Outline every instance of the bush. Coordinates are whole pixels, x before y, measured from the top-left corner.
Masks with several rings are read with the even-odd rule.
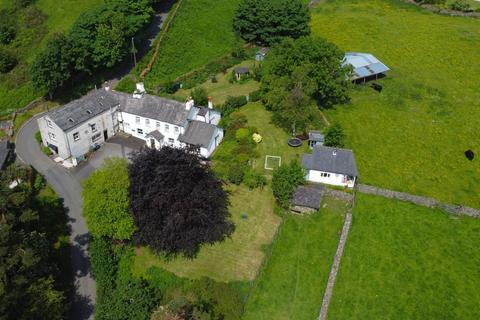
[[[292,194],[297,187],[305,182],[303,169],[301,167],[297,162],[293,162],[288,165],[285,165],[278,168],[273,172],[272,185],[272,190],[275,197],[278,203],[284,208],[288,207],[289,202]]]
[[[196,106],[207,106],[208,104],[208,95],[205,89],[200,87],[195,89],[191,92],[192,99],[194,100]]]
[[[470,5],[466,0],[457,0],[451,4],[450,7],[453,10],[464,12],[472,12],[473,10]]]
[[[240,164],[233,164],[235,165],[231,165],[228,171],[228,181],[232,183],[238,185],[242,183],[245,173],[245,166],[244,166]]]
[[[246,186],[251,189],[259,188],[263,188],[267,183],[267,180],[265,176],[254,171],[255,170],[249,169],[246,173],[243,180]]]
[[[325,146],[335,147],[339,147],[340,148],[344,147],[344,142],[345,136],[343,130],[343,129],[339,123],[337,123],[329,127],[325,136]]]
[[[249,95],[249,101],[252,102],[256,102],[260,100],[261,100],[262,96],[261,95],[261,91],[259,90],[258,90],[251,92]]]
[[[48,156],[51,156],[53,153],[50,149],[49,147],[45,146],[44,145],[41,149],[44,154]]]
[[[244,96],[238,96],[236,97],[228,96],[222,108],[223,117],[227,117],[229,115],[237,109],[247,104],[248,102],[246,97]]]
[[[236,131],[235,135],[236,141],[243,144],[247,143],[250,137],[250,132],[248,128],[240,128]]]
[[[17,59],[12,55],[6,51],[0,49],[0,73],[6,73],[13,69],[16,65],[17,63]]]
[[[16,35],[16,31],[14,27],[9,25],[5,25],[7,24],[3,25],[0,25],[0,43],[3,44],[8,44],[14,39]]]
[[[38,144],[42,144],[42,139],[40,131],[37,131],[35,134],[35,140],[36,140]]]

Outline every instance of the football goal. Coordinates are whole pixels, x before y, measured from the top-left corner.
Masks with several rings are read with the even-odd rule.
[[[265,163],[264,168],[267,170],[273,170],[281,166],[281,157],[279,156],[266,155],[265,158]]]

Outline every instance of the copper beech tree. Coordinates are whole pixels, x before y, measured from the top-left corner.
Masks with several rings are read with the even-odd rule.
[[[194,257],[202,244],[210,244],[223,240],[234,231],[234,226],[230,219],[228,194],[223,190],[221,181],[217,179],[207,162],[192,149],[180,149],[164,147],[160,150],[145,148],[132,155],[129,171],[130,183],[129,191],[130,197],[130,209],[138,230],[136,237],[137,244],[147,245],[156,252],[168,255],[182,254],[188,257]]]

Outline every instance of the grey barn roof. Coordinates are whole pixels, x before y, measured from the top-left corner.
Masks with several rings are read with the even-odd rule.
[[[307,207],[308,208],[319,209],[323,192],[324,187],[315,187],[299,186],[295,191],[292,196],[291,200],[291,204],[295,206]]]
[[[215,131],[217,127],[214,125],[199,121],[191,121],[188,126],[186,132],[179,137],[179,141],[192,145],[201,146],[207,148]]]
[[[358,172],[352,150],[321,146],[315,146],[313,150],[313,154],[302,154],[302,167],[309,170],[313,170],[343,174],[351,176],[358,176]]]
[[[72,101],[60,108],[51,111],[48,115],[63,131],[67,131],[72,128],[91,119],[117,105],[118,105],[118,101],[114,98],[110,92],[103,90],[97,90],[77,100]]]
[[[143,117],[165,122],[176,125],[183,126],[186,122],[190,111],[186,109],[185,103],[183,103],[148,94],[144,94],[142,98],[138,99],[129,94],[117,92],[112,92],[117,98],[120,104],[120,107],[123,112],[129,113]]]
[[[148,133],[146,137],[152,137],[156,140],[160,142],[162,139],[163,141],[164,135],[160,132],[161,131],[155,130],[153,131],[149,133]]]
[[[324,136],[321,132],[317,131],[310,131],[309,134],[309,140],[312,141],[324,142]]]
[[[250,72],[250,69],[247,67],[239,67],[235,68],[235,73],[238,74],[245,74]]]

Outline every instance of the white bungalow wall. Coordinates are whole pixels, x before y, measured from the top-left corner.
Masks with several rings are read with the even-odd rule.
[[[355,185],[351,183],[350,184],[346,182],[348,177],[348,176],[342,174],[326,172],[313,170],[307,170],[306,177],[305,177],[307,181],[317,183],[322,183],[337,186],[343,186],[352,187]],[[322,176],[322,174],[326,174],[330,176]]]

